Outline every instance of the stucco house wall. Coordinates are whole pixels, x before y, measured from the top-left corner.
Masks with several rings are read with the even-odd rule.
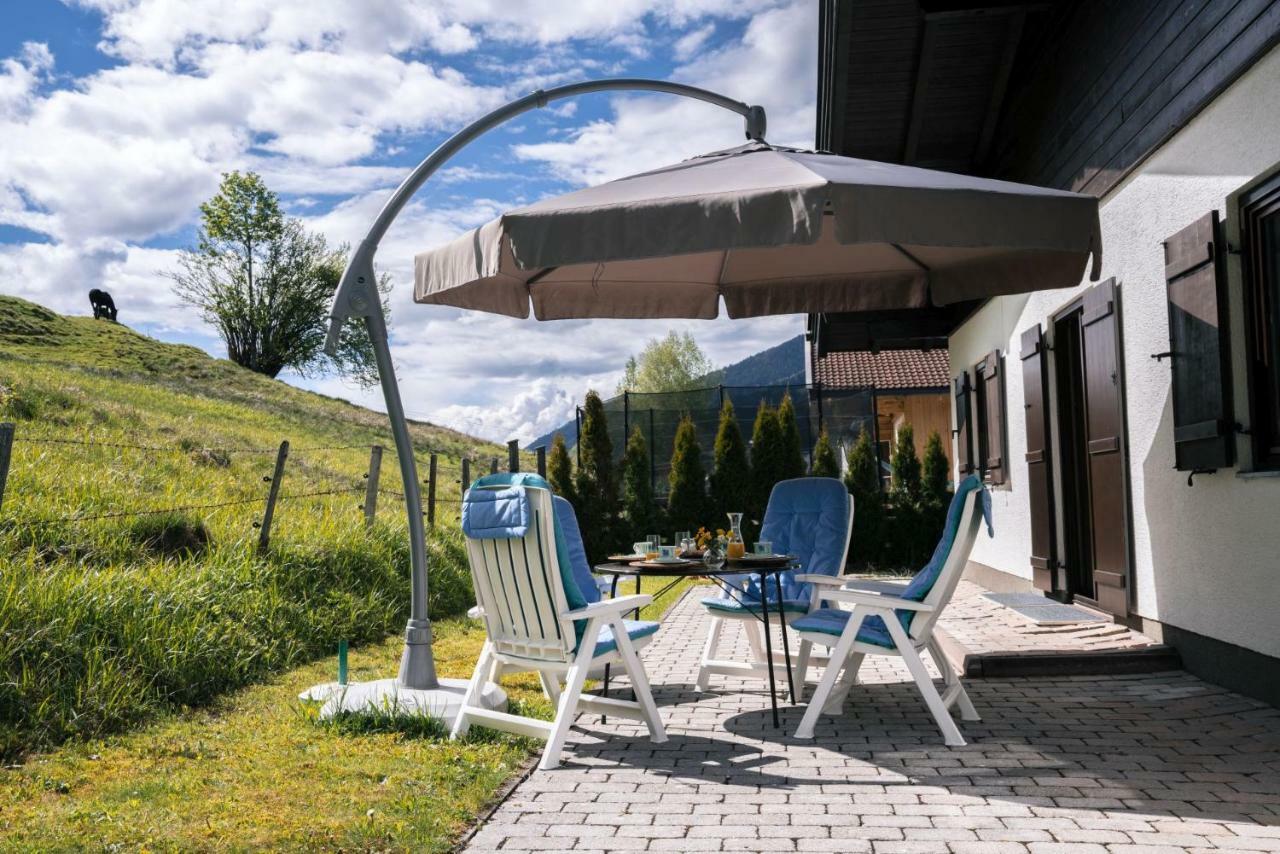
[[[1103,200],[1103,278],[1116,277],[1120,291],[1132,516],[1132,611],[1141,616],[1280,658],[1280,476],[1241,476],[1251,465],[1247,436],[1238,439],[1238,468],[1197,476],[1189,488],[1186,473],[1175,471],[1169,366],[1150,357],[1169,348],[1162,241],[1215,207],[1230,224],[1236,213],[1228,207],[1230,194],[1280,166],[1280,48],[1271,51]],[[1044,322],[1091,283],[1075,288],[991,300],[949,339],[952,374],[971,367],[995,348],[1006,354],[1008,483],[992,492],[996,538],[980,537],[971,557],[976,562],[1023,579],[1031,580],[1025,429],[1019,336],[1027,327]],[[1248,424],[1248,399],[1245,392],[1243,310],[1239,256],[1228,259],[1236,419]]]

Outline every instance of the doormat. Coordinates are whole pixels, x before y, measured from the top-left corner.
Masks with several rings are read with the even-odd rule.
[[[983,593],[984,598],[1010,609],[1037,625],[1060,625],[1095,622],[1108,622],[1107,618],[1081,608],[1056,602],[1039,594],[1029,593]]]

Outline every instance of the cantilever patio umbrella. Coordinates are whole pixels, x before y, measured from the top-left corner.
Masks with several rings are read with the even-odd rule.
[[[513,116],[556,99],[600,90],[643,89],[702,99],[745,116],[748,144],[517,208],[445,245],[422,253],[415,259],[415,300],[524,318],[532,311],[541,320],[572,318],[714,318],[723,299],[729,317],[922,307],[956,301],[1076,285],[1092,256],[1091,278],[1099,277],[1101,246],[1097,199],[1074,193],[772,146],[764,142],[765,111],[711,92],[665,81],[603,80],[565,86],[515,101],[460,132],[419,165],[390,200],[348,265],[335,300],[330,342],[347,317],[363,317],[370,329],[404,479],[413,559],[413,601],[399,679],[367,684],[344,701],[347,708],[395,696],[398,705],[450,716],[462,686],[443,684],[435,676],[426,611],[426,564],[416,470],[375,291],[372,261],[378,242],[399,211],[425,179],[475,136]]]

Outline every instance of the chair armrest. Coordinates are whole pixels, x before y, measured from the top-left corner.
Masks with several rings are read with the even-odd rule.
[[[848,576],[832,576],[821,574],[806,573],[795,575],[794,580],[800,583],[809,583],[826,586],[842,587],[852,582],[852,578]]]
[[[649,594],[633,594],[610,599],[602,600],[582,608],[564,613],[563,618],[574,620],[625,613],[652,603],[653,597]]]
[[[883,610],[891,610],[898,609],[922,612],[927,612],[935,610],[934,606],[926,603],[903,599],[898,597],[845,589],[823,591],[823,598],[860,606]]]

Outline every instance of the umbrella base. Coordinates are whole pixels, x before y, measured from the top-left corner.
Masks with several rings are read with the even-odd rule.
[[[320,719],[330,719],[342,713],[387,712],[397,716],[430,716],[441,720],[450,727],[456,719],[469,679],[440,679],[436,689],[417,689],[405,688],[394,678],[366,682],[354,682],[343,685],[333,682],[316,685],[299,694],[299,700],[305,703],[322,703],[319,713]],[[496,684],[486,683],[478,703],[486,709],[505,711],[507,707],[507,694]]]

